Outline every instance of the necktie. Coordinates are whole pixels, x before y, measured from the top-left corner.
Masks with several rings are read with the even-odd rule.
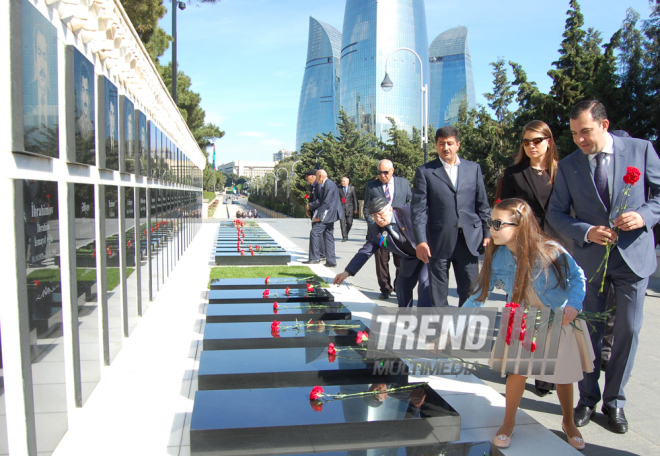
[[[603,159],[605,158],[605,153],[601,152],[596,154],[596,165],[594,173],[594,181],[599,195],[609,213],[610,207],[610,201],[608,185],[607,172]]]
[[[389,184],[387,184],[385,190],[385,196],[390,203],[391,201],[391,197],[389,189]]]
[[[347,195],[347,187],[344,187],[345,195]]]
[[[400,240],[400,236],[399,234],[392,224],[386,226],[387,231],[391,234],[394,239],[398,241]]]

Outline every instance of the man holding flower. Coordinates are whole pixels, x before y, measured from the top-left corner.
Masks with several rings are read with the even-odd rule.
[[[577,427],[587,425],[595,413],[598,402],[603,399],[602,411],[608,418],[609,429],[618,433],[627,433],[628,425],[623,409],[626,401],[624,389],[632,370],[642,322],[643,306],[648,279],[657,267],[652,228],[660,219],[660,160],[650,141],[632,138],[612,136],[608,131],[609,123],[604,106],[596,100],[585,100],[576,104],[570,115],[570,127],[574,142],[580,149],[559,162],[557,177],[549,205],[548,222],[575,242],[573,257],[589,279],[584,304],[584,311],[601,312],[607,308],[608,293],[614,293],[616,316],[614,327],[614,340],[610,360],[605,371],[605,384],[602,396],[599,385],[600,366],[597,362],[594,371],[579,382],[580,398],[574,414]],[[601,357],[604,323],[598,323],[590,335],[597,360]]]

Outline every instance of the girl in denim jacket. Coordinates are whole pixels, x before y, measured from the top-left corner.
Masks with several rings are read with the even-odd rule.
[[[515,416],[524,391],[527,377],[557,383],[557,392],[563,415],[562,429],[566,434],[570,445],[577,449],[583,449],[586,445],[573,419],[573,383],[582,379],[583,372],[593,370],[593,350],[588,341],[588,330],[583,320],[574,320],[581,310],[585,292],[585,278],[581,269],[564,249],[540,230],[529,204],[522,199],[512,198],[497,203],[493,209],[489,227],[491,231],[492,242],[488,245],[481,270],[473,289],[474,293],[463,307],[483,306],[492,288],[501,288],[511,297],[511,301],[525,307],[563,307],[562,327],[555,371],[552,375],[529,375],[529,367],[523,372],[505,372],[502,364],[502,372],[507,374],[505,419],[494,439],[494,445],[500,448],[509,448],[515,424]],[[491,358],[491,368],[503,361]],[[583,330],[574,330],[574,325]]]

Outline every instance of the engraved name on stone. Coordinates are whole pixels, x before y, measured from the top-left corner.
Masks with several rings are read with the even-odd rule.
[[[36,217],[49,216],[53,214],[53,208],[45,205],[42,205],[38,207],[35,207],[34,204],[31,204],[31,209],[32,217]]]

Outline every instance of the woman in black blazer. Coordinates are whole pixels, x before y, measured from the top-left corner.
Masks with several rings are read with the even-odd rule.
[[[515,198],[522,198],[531,206],[539,226],[548,234],[553,237],[557,237],[557,232],[545,222],[546,212],[557,170],[558,152],[552,134],[548,125],[541,121],[535,120],[530,122],[523,127],[521,145],[513,165],[506,168],[502,180],[500,194],[500,199]]]
[[[501,183],[499,198],[503,199],[512,198],[520,198],[525,200],[530,206],[540,227],[547,234],[558,240],[566,248],[569,244],[546,221],[546,213],[557,170],[558,158],[558,152],[549,126],[541,121],[535,120],[530,122],[523,127],[521,145],[513,165],[506,168]],[[550,390],[554,388],[554,384],[535,380],[536,394],[542,397],[548,394]]]

